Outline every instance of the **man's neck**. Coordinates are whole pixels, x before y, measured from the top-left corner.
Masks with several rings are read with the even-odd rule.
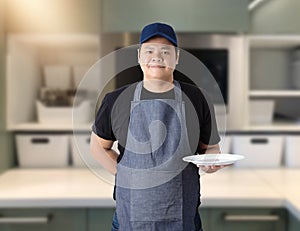
[[[174,88],[174,86],[173,79],[169,81],[155,80],[148,80],[144,79],[143,84],[144,88],[148,90],[149,91],[157,93],[165,92],[170,90]]]

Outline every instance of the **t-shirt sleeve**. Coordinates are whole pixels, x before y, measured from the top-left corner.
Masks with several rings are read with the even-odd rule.
[[[219,143],[220,139],[219,133],[218,130],[217,125],[214,108],[213,104],[210,99],[207,93],[206,93],[202,91],[203,96],[202,97],[202,120],[200,123],[200,141],[204,143],[204,144],[213,145]]]
[[[111,116],[112,106],[113,104],[110,99],[110,95],[108,93],[104,98],[100,107],[96,114],[96,117],[94,122],[92,126],[92,131],[98,136],[104,139],[109,140],[115,141],[116,139],[113,133],[112,129],[111,120]]]

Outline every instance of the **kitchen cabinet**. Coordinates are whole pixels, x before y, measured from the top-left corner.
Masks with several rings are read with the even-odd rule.
[[[5,30],[6,26],[5,21],[5,17],[6,13],[4,8],[6,2],[2,1],[0,1],[0,148],[1,146],[0,153],[0,172],[1,172],[10,167],[13,161],[13,159],[12,155],[7,155],[7,153],[11,153],[13,148],[12,149],[11,135],[6,132],[5,127],[5,110],[6,112],[5,101],[6,96],[5,94],[6,90],[5,71],[5,53],[6,49],[5,44]]]
[[[290,213],[289,212],[288,219],[288,231],[298,231],[300,226],[300,220],[295,217],[295,216]]]
[[[64,117],[69,115],[69,119],[61,122],[54,121],[50,123],[46,122],[40,123],[37,112],[38,109],[37,100],[43,93],[43,89],[49,89],[50,84],[72,90],[76,89],[80,81],[77,74],[81,72],[80,78],[82,78],[92,65],[98,60],[100,55],[98,35],[92,34],[75,34],[71,35],[63,34],[21,34],[19,35],[13,34],[8,35],[7,51],[7,55],[6,59],[7,63],[6,86],[7,84],[6,99],[7,108],[6,113],[6,126],[9,131],[72,131],[72,105],[63,113]],[[101,85],[101,77],[97,76],[91,87],[86,91],[96,94]],[[52,113],[56,110],[61,111],[59,108],[51,109],[44,107],[40,109],[45,115],[49,115],[47,119],[51,119],[59,117]],[[52,74],[51,78],[47,78],[46,71],[48,67],[56,67],[52,72],[56,71],[56,74]],[[90,130],[90,122],[82,123],[81,129],[86,130]],[[68,75],[64,75],[57,71],[63,68],[69,70]],[[93,115],[93,111],[85,110],[85,113],[91,113],[88,115]]]
[[[249,19],[248,4],[248,0],[242,0],[238,1],[234,0],[229,0],[225,1],[221,0],[195,0],[179,1],[169,0],[163,1],[157,0],[149,1],[129,0],[125,1],[111,0],[103,0],[102,7],[102,32],[136,32],[140,31],[142,27],[150,22],[159,21],[170,23],[175,27],[177,32],[244,32],[248,30]]]
[[[239,230],[248,231],[258,230],[271,231],[282,231],[287,230],[286,217],[286,210],[278,208],[274,209],[246,208],[206,208],[206,221],[204,218],[203,221],[205,230],[222,231],[241,231]]]
[[[295,52],[300,45],[300,36],[296,35],[258,35],[254,36],[248,36],[248,43],[245,55],[247,60],[246,65],[246,71],[249,85],[247,86],[248,96],[248,104],[246,107],[249,116],[247,120],[248,122],[246,126],[248,130],[265,131],[300,131],[299,121],[300,117],[299,101],[300,99],[300,88],[297,81],[300,81],[300,72],[298,72],[299,80],[293,78],[293,71],[300,70],[298,67],[298,61],[294,63],[293,58]],[[272,121],[264,123],[251,121],[251,116],[250,107],[253,102],[261,102],[261,106],[256,107],[257,111],[252,111],[252,116],[260,114],[264,115],[273,110]],[[263,111],[265,107],[269,107],[268,111]]]
[[[199,213],[201,218],[202,226],[203,230],[207,230],[207,231],[211,230],[210,225],[211,225],[210,222],[210,211],[211,209],[206,208],[202,208],[200,205]]]
[[[5,127],[4,122],[5,115],[4,106],[4,100],[3,100],[5,96],[4,93],[5,87],[5,68],[4,70],[5,64],[4,65],[5,57],[5,43],[4,18],[4,14],[3,5],[4,5],[3,1],[0,1],[0,84],[1,88],[0,90],[1,94],[0,108],[0,131],[4,130],[3,128]]]
[[[90,133],[97,97],[102,86],[101,77],[96,67],[92,71],[90,67],[97,62],[100,56],[99,37],[97,34],[8,34],[7,39],[6,72],[6,129],[11,132],[41,136],[41,132],[46,136],[50,134],[62,134],[67,135],[74,131],[85,132]],[[47,105],[47,101],[43,101],[41,96],[47,96],[51,98],[64,99],[67,95],[68,102],[67,106]],[[77,90],[80,84],[81,88],[78,94],[82,95],[80,104],[76,104]],[[85,85],[80,81],[83,79],[92,77],[92,79]],[[44,148],[47,148],[47,144],[51,144],[47,138],[44,142]],[[34,140],[30,140],[30,144],[37,144]],[[92,73],[86,78],[86,72]],[[4,155],[10,158],[15,155]],[[32,164],[34,161],[27,159]],[[18,158],[18,164],[22,167]],[[21,153],[17,147],[18,154]],[[25,150],[30,150],[32,146]],[[64,155],[68,156],[68,151]],[[35,159],[38,160],[41,156]],[[76,121],[77,118],[81,119]],[[12,151],[6,153],[12,153]]]
[[[89,231],[110,230],[111,228],[112,220],[115,208],[83,208],[61,209],[0,209],[0,231],[36,231],[34,230],[42,231],[55,231],[59,230],[72,231]]]
[[[115,211],[115,208],[91,208],[93,209],[88,209],[88,231],[111,230],[113,215]]]
[[[0,209],[0,230],[3,231],[54,231],[60,230],[71,231],[80,231],[87,230],[86,209],[4,209]]]

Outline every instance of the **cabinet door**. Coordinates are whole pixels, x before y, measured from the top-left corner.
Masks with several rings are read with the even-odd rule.
[[[136,32],[140,31],[142,27],[150,22],[160,21],[169,23],[173,25],[177,32],[242,32],[248,30],[249,19],[249,15],[247,7],[249,1],[245,0],[225,0],[188,0],[184,1],[176,0],[154,0],[150,1],[130,0],[125,1],[113,0],[104,0],[102,4],[102,12],[103,16],[102,29],[103,32]]]
[[[112,224],[113,215],[115,211],[115,208],[102,208],[100,209],[89,209],[88,212],[88,231],[94,231],[107,230],[111,230]]]
[[[210,211],[211,209],[206,208],[202,208],[200,205],[199,213],[201,218],[202,226],[203,230],[205,231],[209,231],[211,230],[209,220],[211,219],[209,219],[211,211],[210,213]]]
[[[288,222],[288,231],[298,231],[300,226],[300,220],[295,217],[294,215],[290,214],[289,213]]]
[[[56,231],[60,230],[69,231],[82,231],[87,230],[86,213],[86,209],[46,209],[48,210],[40,209],[14,209],[10,210],[0,210],[0,230],[3,231]]]
[[[286,217],[285,210],[281,209],[272,210],[270,209],[250,209],[216,209],[212,210],[209,222],[210,226],[209,230],[218,231],[242,231],[240,230],[247,231],[260,230],[267,231],[283,231],[287,229],[286,222]]]

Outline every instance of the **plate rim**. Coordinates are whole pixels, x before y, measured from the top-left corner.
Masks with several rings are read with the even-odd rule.
[[[198,165],[221,165],[232,164],[237,161],[245,158],[245,156],[239,154],[221,153],[216,153],[212,154],[198,154],[186,156],[182,158],[183,161],[191,163]],[[214,156],[218,155],[222,155],[222,156],[226,155],[227,157],[229,156],[233,156],[237,157],[237,158],[220,161],[215,161],[213,160],[209,162],[210,161],[203,163],[205,162],[197,161],[187,160],[186,158],[190,157],[191,158],[198,155],[201,156],[214,155]]]

